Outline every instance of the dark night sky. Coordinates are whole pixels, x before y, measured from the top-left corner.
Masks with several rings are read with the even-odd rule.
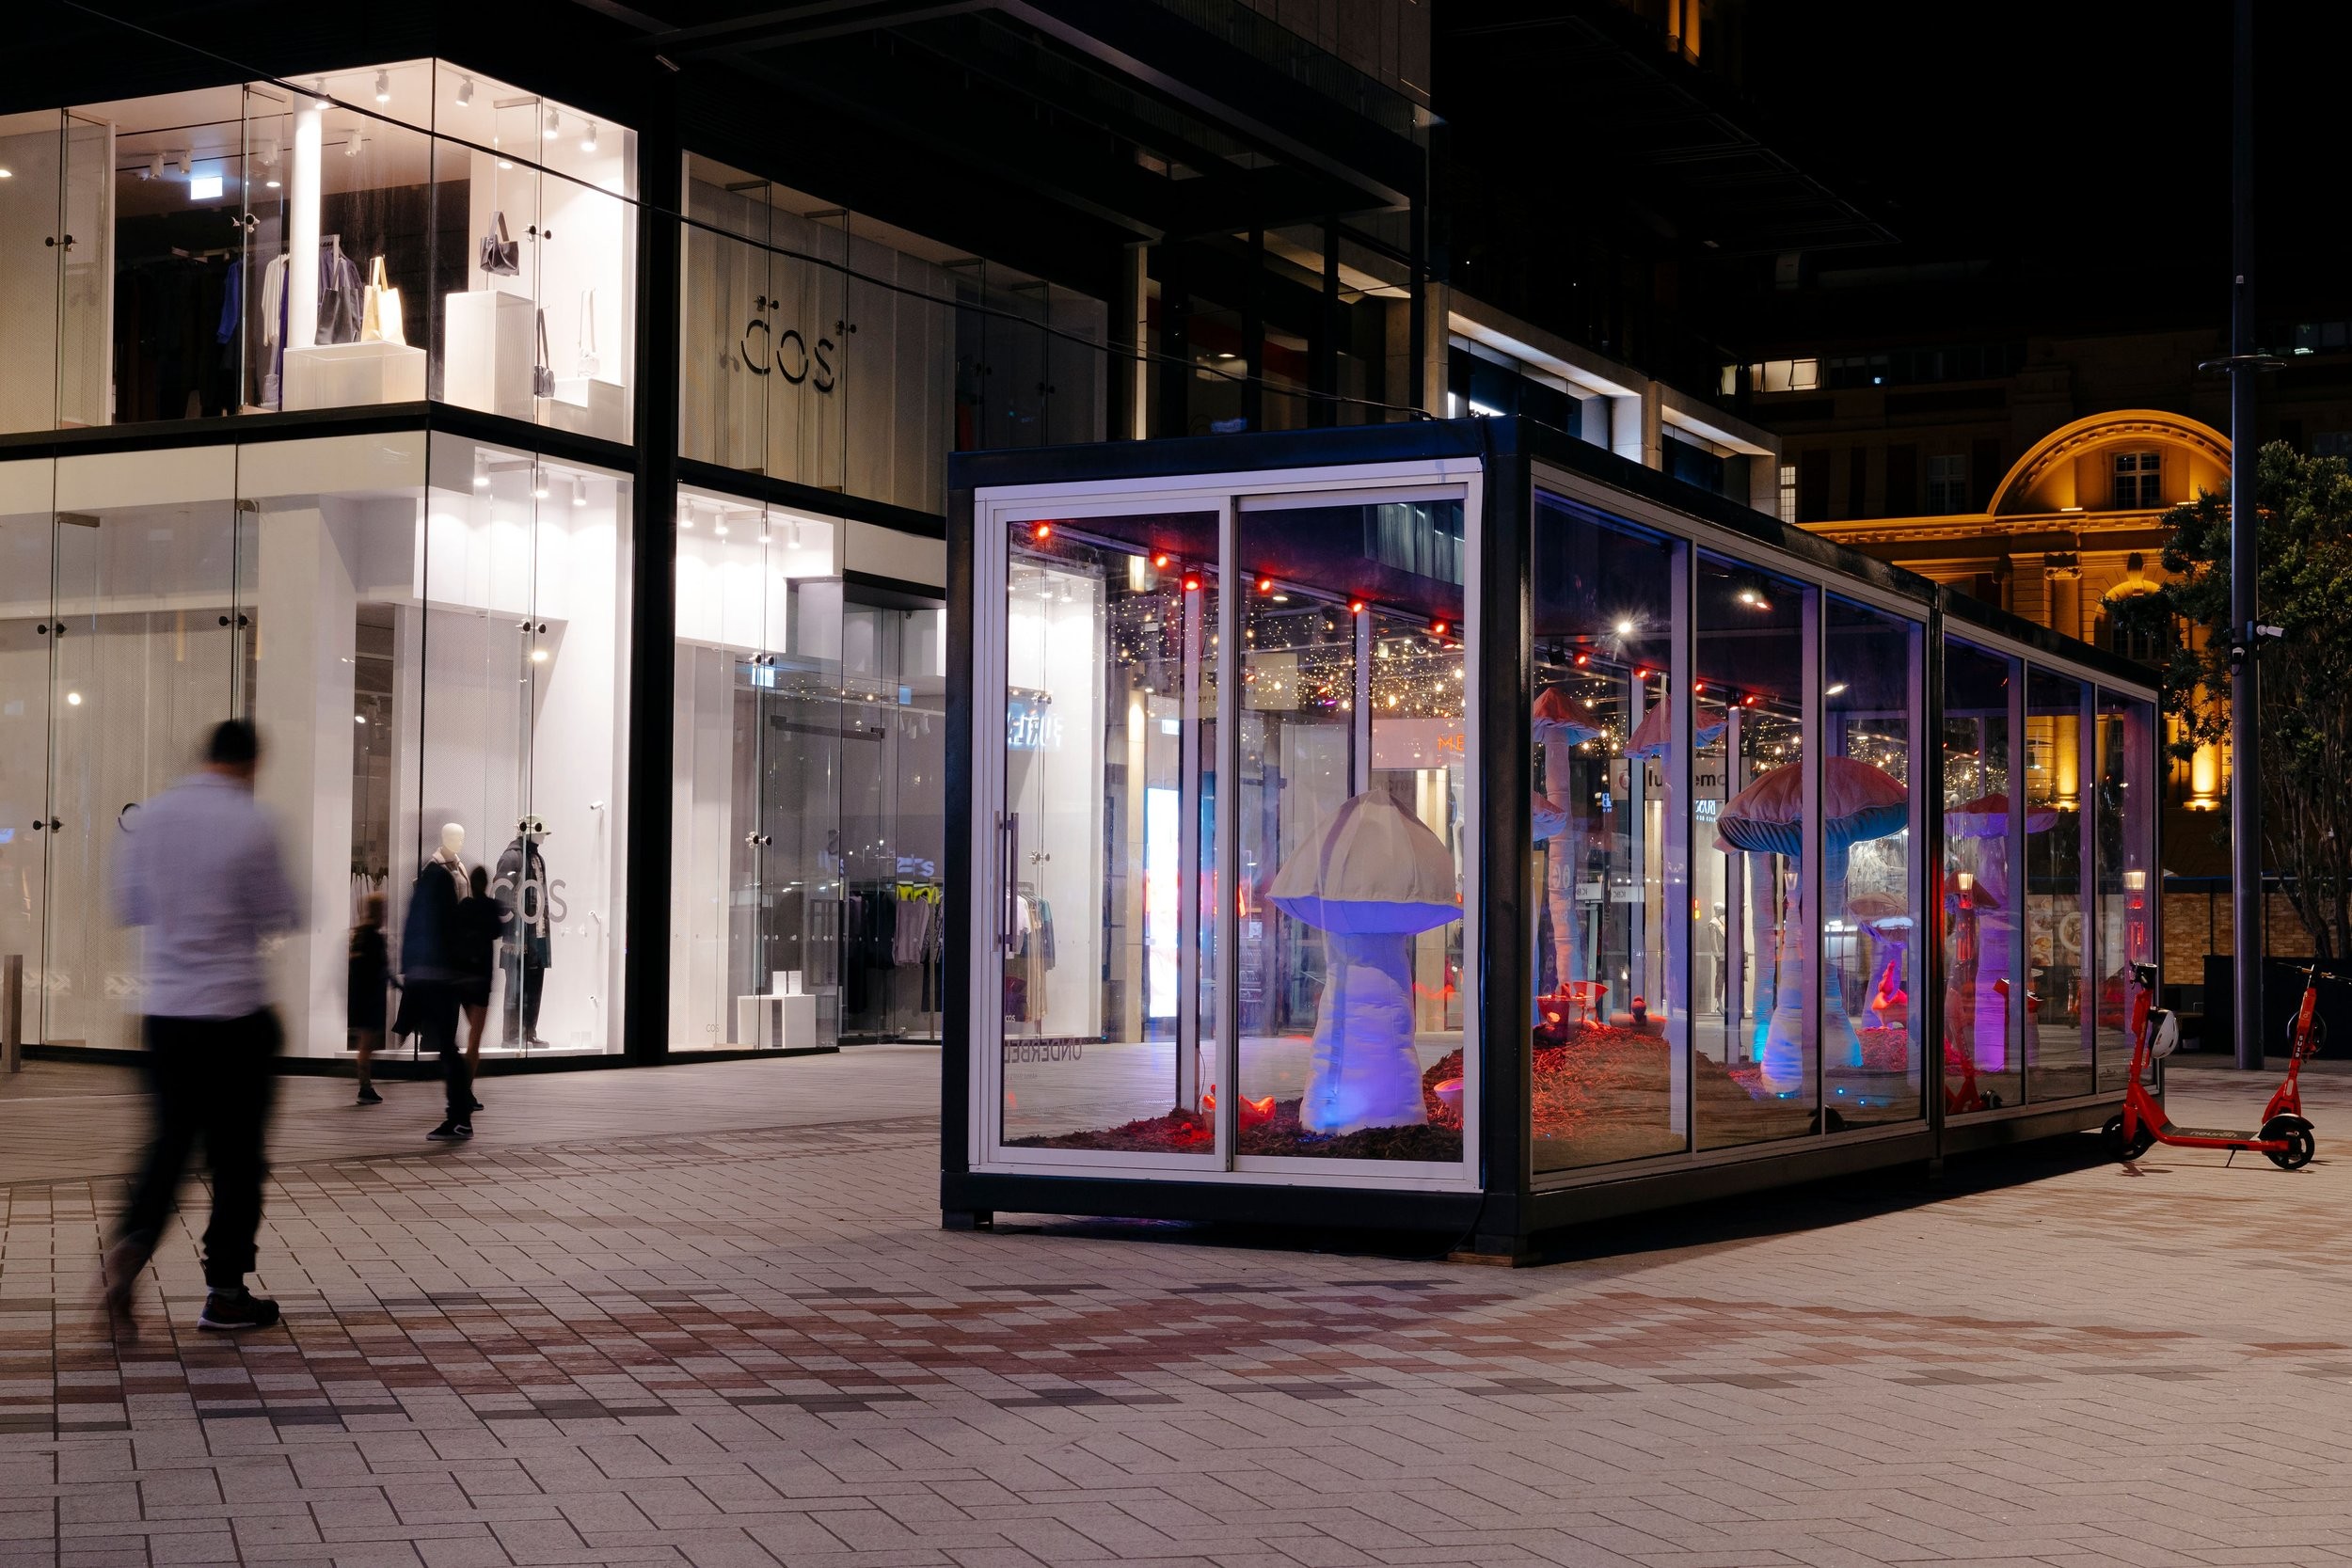
[[[2137,7],[2070,0],[1974,0],[1959,5],[1888,5],[1880,0],[1755,0],[1749,29],[1745,87],[1799,155],[1844,191],[1886,204],[1890,222],[1921,257],[1991,257],[2094,291],[2151,271],[2182,287],[2228,287],[2231,6],[2224,0]],[[2265,0],[2257,11],[2260,270],[2265,315],[2344,301],[2344,126],[2352,112],[2344,75],[2352,53],[2352,7]]]

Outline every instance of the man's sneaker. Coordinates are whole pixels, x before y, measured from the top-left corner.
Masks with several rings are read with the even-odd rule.
[[[357,1103],[363,1105],[373,1105],[382,1102],[383,1097],[371,1085],[361,1085],[357,1094]]]
[[[240,1287],[228,1291],[215,1289],[209,1291],[198,1322],[199,1330],[231,1331],[272,1326],[280,1320],[279,1305],[273,1300],[254,1295],[246,1289]]]
[[[483,1103],[478,1099],[469,1096],[470,1110],[478,1112],[484,1109]]]
[[[429,1140],[453,1141],[470,1138],[474,1134],[469,1122],[446,1120],[427,1134]]]

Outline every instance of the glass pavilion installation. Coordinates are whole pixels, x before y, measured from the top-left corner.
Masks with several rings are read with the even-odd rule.
[[[2156,695],[2137,667],[1523,420],[1502,419],[958,456],[951,466],[948,868],[961,900],[947,976],[942,1208],[951,1227],[1014,1211],[1427,1229],[1516,1257],[1534,1234],[1586,1219],[2096,1125],[2113,1111],[2128,1071],[2131,965],[2156,953]]]

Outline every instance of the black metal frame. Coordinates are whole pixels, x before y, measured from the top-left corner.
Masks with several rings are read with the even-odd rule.
[[[1921,735],[1941,735],[1944,632],[2007,641],[2017,654],[2047,653],[2153,701],[2146,677],[2122,658],[1963,598],[1928,580],[1521,418],[1381,425],[956,455],[949,462],[948,628],[951,648],[971,648],[976,631],[975,517],[978,492],[1009,487],[1476,457],[1483,465],[1485,573],[1479,585],[1481,772],[1481,949],[1473,958],[1483,1051],[1481,1163],[1474,1193],[974,1171],[967,1141],[975,1075],[969,1049],[987,1022],[972,1015],[972,950],[949,943],[946,985],[941,1206],[948,1228],[983,1227],[1000,1211],[1424,1232],[1452,1236],[1459,1251],[1523,1259],[1542,1233],[1600,1218],[1899,1164],[1937,1164],[1945,1155],[2097,1125],[2120,1104],[2122,1090],[1946,1119],[1942,1108],[1942,1019],[1927,1011],[1919,1118],[1878,1129],[1818,1134],[1668,1166],[1648,1164],[1536,1178],[1528,1133],[1531,1078],[1530,1026],[1529,955],[1518,938],[1535,895],[1528,872],[1500,876],[1494,868],[1525,861],[1491,848],[1529,841],[1531,581],[1526,565],[1538,467],[1570,474],[1669,510],[1792,562],[1910,603],[1923,630]],[[982,718],[973,659],[951,660],[948,683],[946,869],[950,885],[974,889],[985,875],[973,844],[974,739]],[[1944,982],[1941,942],[1922,942],[1922,991],[1937,996]],[[1942,798],[1942,747],[1925,746],[1926,782]]]

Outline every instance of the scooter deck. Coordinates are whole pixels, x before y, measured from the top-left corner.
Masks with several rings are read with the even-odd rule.
[[[2187,1138],[2230,1141],[2252,1144],[2264,1142],[2259,1132],[2186,1127],[2167,1123],[2157,1130],[2158,1138]]]

